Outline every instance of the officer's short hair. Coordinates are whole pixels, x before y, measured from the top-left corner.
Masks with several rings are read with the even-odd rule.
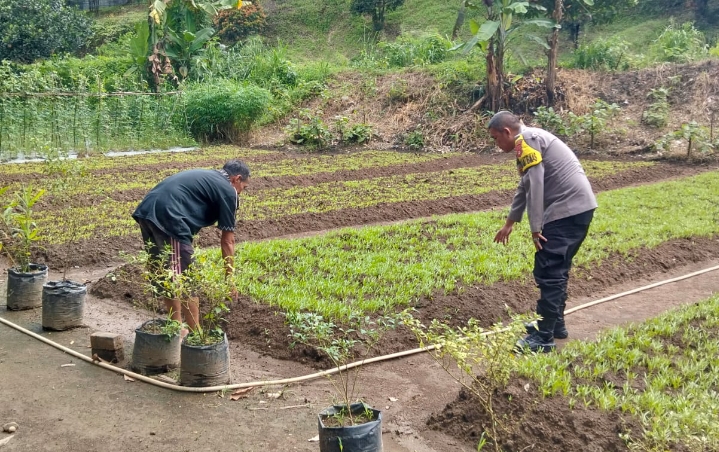
[[[518,129],[521,125],[520,119],[509,111],[500,111],[495,114],[490,120],[487,125],[487,128],[490,129],[500,130],[505,128],[509,128],[510,130],[514,130]]]

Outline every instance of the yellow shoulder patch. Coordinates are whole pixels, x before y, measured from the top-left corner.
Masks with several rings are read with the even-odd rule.
[[[517,164],[523,172],[532,167],[542,162],[542,157],[541,153],[527,144],[521,135],[515,140],[515,149],[517,160]]]

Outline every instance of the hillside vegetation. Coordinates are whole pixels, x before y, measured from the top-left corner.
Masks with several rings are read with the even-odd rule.
[[[452,39],[462,1],[406,0],[387,10],[380,25],[368,14],[353,14],[356,4],[373,0],[264,0],[221,12],[214,19],[184,0],[168,3],[163,20],[148,29],[145,7],[134,5],[102,11],[91,26],[92,35],[76,55],[57,55],[31,63],[3,61],[1,65],[0,160],[23,154],[47,155],[54,152],[90,152],[188,144],[215,140],[320,151],[355,145],[420,150],[481,150],[490,148],[483,126],[485,116],[499,109],[509,109],[567,139],[577,150],[599,152],[643,151],[709,156],[717,149],[716,116],[717,71],[711,60],[719,56],[716,33],[719,0],[706,1],[706,15],[697,13],[702,0],[691,4],[677,0],[599,0],[588,14],[567,13],[558,36],[558,75],[551,102],[547,93],[547,15],[521,2],[504,1],[517,7],[505,40],[483,32],[495,13],[483,7],[466,9],[464,20]],[[497,82],[488,84],[487,55],[503,57]],[[567,1],[567,12],[582,0]],[[634,87],[619,95],[626,83]],[[154,91],[158,96],[137,96]]]

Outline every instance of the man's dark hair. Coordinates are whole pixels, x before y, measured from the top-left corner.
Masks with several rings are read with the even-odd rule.
[[[520,129],[521,123],[518,117],[508,111],[499,111],[492,117],[487,125],[487,128],[490,129],[500,130],[506,128],[513,130]]]
[[[248,180],[250,177],[250,169],[245,163],[238,159],[234,159],[228,161],[224,164],[223,169],[229,176],[233,176],[240,175],[243,180]]]

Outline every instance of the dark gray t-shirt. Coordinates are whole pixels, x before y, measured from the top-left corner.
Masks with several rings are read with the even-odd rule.
[[[150,221],[170,236],[183,243],[191,244],[193,236],[199,232],[201,228],[217,223],[218,228],[224,231],[234,231],[238,197],[237,192],[226,177],[216,170],[197,169],[180,172],[167,178],[154,187],[144,198],[133,214],[133,218],[140,218]]]

